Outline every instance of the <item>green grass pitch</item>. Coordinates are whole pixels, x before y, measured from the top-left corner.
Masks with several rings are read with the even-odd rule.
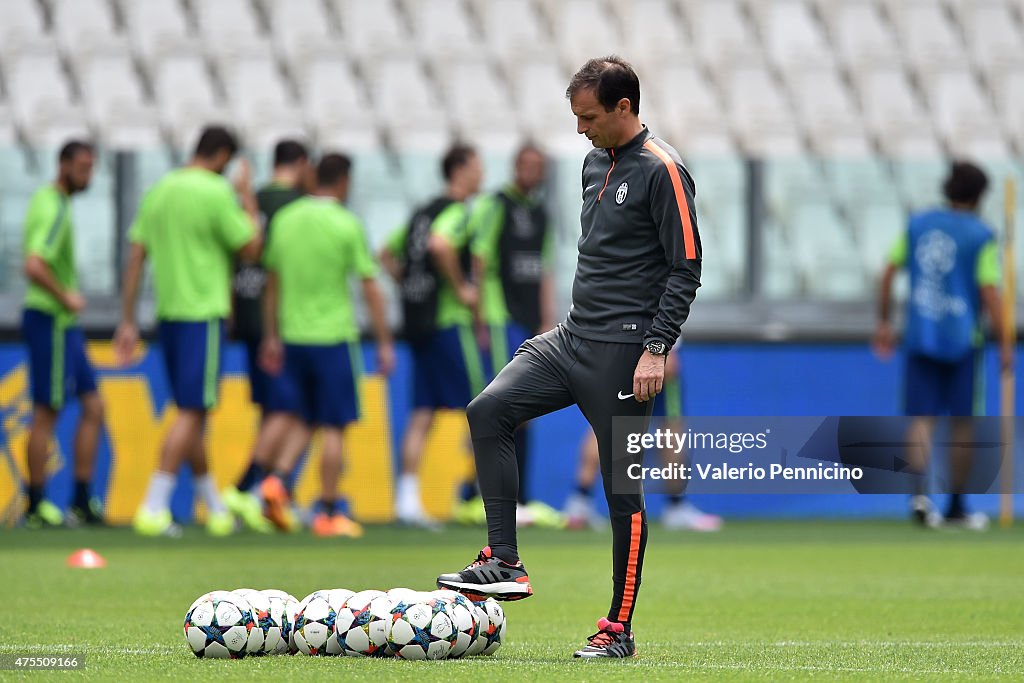
[[[652,528],[634,628],[641,656],[631,661],[573,661],[571,655],[606,611],[610,587],[610,541],[608,534],[525,530],[519,540],[537,594],[532,599],[507,605],[508,638],[495,657],[433,662],[410,662],[344,658],[268,657],[229,661],[199,660],[192,655],[181,634],[184,611],[196,596],[215,588],[282,588],[300,597],[320,587],[431,589],[434,576],[468,563],[484,537],[482,530],[457,529],[438,534],[394,528],[370,528],[362,541],[325,541],[307,536],[269,537],[247,534],[216,541],[191,528],[182,539],[138,539],[125,530],[30,532],[0,531],[0,571],[3,599],[0,654],[78,652],[87,655],[86,670],[78,673],[0,671],[0,680],[96,679],[101,680],[340,680],[353,679],[437,681],[526,680],[720,680],[724,681],[841,680],[1024,680],[1024,533],[1020,528],[983,534],[923,531],[901,522],[732,522],[718,535],[679,534]],[[110,566],[100,570],[66,569],[64,557],[78,547],[92,547],[106,557]]]

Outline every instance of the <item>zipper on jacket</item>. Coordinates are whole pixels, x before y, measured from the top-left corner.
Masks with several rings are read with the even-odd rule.
[[[610,154],[612,158],[612,163],[606,175],[604,185],[598,195],[597,202],[600,203],[604,192],[607,188],[610,178],[610,176],[616,164],[615,159],[614,149],[610,150]]]

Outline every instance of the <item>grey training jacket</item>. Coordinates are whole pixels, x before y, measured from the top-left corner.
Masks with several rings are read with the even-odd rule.
[[[694,203],[695,185],[676,151],[645,129],[627,144],[614,149],[594,149],[585,158],[582,174],[583,199],[578,264],[572,290],[572,304],[565,324],[570,332],[581,337],[598,341],[634,343],[661,340],[670,348],[679,336],[701,281],[701,246]]]

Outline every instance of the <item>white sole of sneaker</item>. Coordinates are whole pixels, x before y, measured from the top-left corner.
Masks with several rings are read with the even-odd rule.
[[[531,595],[529,584],[525,584],[516,582],[502,582],[490,584],[483,586],[479,584],[460,582],[446,582],[438,582],[444,587],[459,592],[465,591],[480,594],[489,595],[498,599],[503,596],[508,596],[512,595],[521,596]]]

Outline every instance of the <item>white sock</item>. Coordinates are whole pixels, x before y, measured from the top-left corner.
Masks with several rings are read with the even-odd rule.
[[[214,481],[209,474],[195,478],[195,485],[197,493],[201,496],[205,503],[210,514],[217,514],[226,512],[226,508],[217,490]]]
[[[406,473],[400,475],[398,482],[398,496],[400,500],[419,500],[419,484],[417,474]]]
[[[177,479],[176,475],[157,470],[151,477],[142,506],[150,513],[159,513],[168,510]]]

